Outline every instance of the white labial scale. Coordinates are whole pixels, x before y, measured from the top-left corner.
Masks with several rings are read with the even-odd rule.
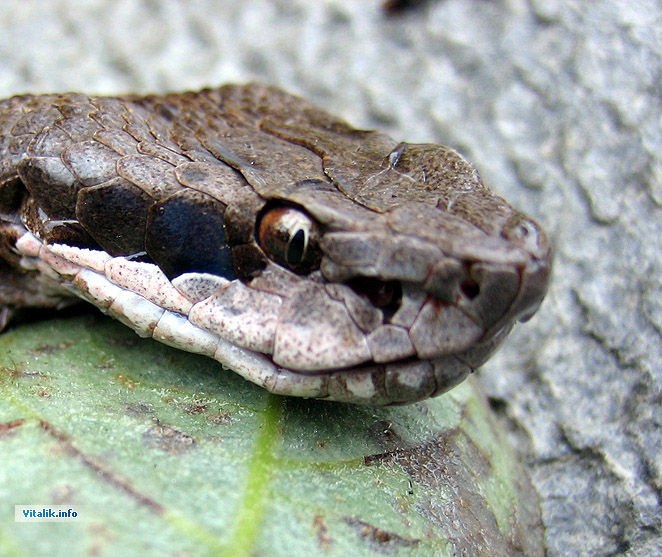
[[[108,309],[108,314],[112,316],[132,329],[141,337],[151,337],[153,332],[162,316],[165,310],[162,308],[133,292],[123,290],[114,300]]]
[[[388,404],[392,401],[390,396],[384,391],[384,370],[380,367],[367,369],[339,371],[329,374],[328,379],[328,399],[333,400],[358,404],[372,404],[381,405]]]
[[[212,356],[224,366],[248,380],[262,387],[275,394],[305,397],[322,397],[326,395],[326,376],[304,375],[277,367],[270,359],[263,355],[234,344],[222,338],[218,338],[215,352]]]
[[[55,244],[48,246],[50,251],[63,258],[82,267],[94,270],[100,273],[104,273],[106,262],[111,259],[110,255],[104,251],[87,249],[64,245],[65,244]]]
[[[331,298],[322,285],[304,283],[295,289],[280,313],[274,349],[274,361],[278,364],[291,369],[308,370],[321,370],[354,366],[369,360],[371,356],[365,336],[351,318],[344,304]]]
[[[277,368],[267,357],[263,355],[244,348],[222,338],[218,338],[217,345],[213,357],[226,367],[239,374],[243,377],[263,387],[271,376],[277,373]]]
[[[109,255],[103,251],[78,248],[61,244],[45,245],[30,232],[26,232],[16,243],[17,250],[25,256],[21,258],[21,266],[27,270],[39,270],[46,277],[59,283],[70,292],[98,306],[108,307],[112,301],[119,293],[120,289],[114,290],[105,278],[97,273],[103,272],[106,261],[110,259]],[[77,281],[77,276],[84,272],[81,279]],[[88,282],[92,290],[90,294],[87,287]]]
[[[190,323],[185,317],[176,313],[166,310],[160,319],[152,332],[152,336],[155,340],[179,349],[204,355],[209,357],[213,357],[216,351],[219,340],[218,336],[203,330]]]
[[[44,276],[54,281],[58,282],[62,280],[61,276],[49,263],[45,261],[38,257],[35,261],[36,270],[40,272]]]
[[[190,298],[207,297],[230,283],[226,279],[202,273],[193,273],[176,278],[173,286],[157,267],[155,273],[152,265],[129,261],[124,258],[113,258],[105,252],[78,248],[59,244],[46,246],[28,231],[19,241],[18,250],[27,269],[37,269],[50,278],[61,281],[63,276],[68,289],[131,328],[141,337],[149,337],[176,348],[212,357],[242,376],[276,394],[315,397],[326,396],[326,377],[304,375],[279,368],[263,355],[233,344],[195,325],[178,313],[166,310],[132,290],[144,290],[149,282],[153,297],[160,303],[188,311],[192,304]],[[276,306],[280,306],[280,298],[257,292],[259,298],[279,299]],[[232,296],[237,305],[248,301],[239,296]],[[263,303],[253,307],[265,308]],[[114,284],[110,279],[122,285]]]
[[[419,389],[424,381],[424,376],[421,375],[421,370],[418,365],[408,366],[403,366],[405,365],[397,367],[399,368],[393,372],[397,377],[397,381],[404,386],[414,390]]]
[[[188,315],[191,322],[233,343],[257,352],[272,353],[276,327],[282,303],[281,297],[273,294],[255,290],[237,280],[231,282],[228,286],[217,291],[214,295],[194,305]]]
[[[88,301],[106,313],[112,302],[124,291],[112,283],[103,275],[88,269],[83,269],[73,279],[72,284],[76,287],[78,296]]]
[[[40,250],[39,259],[59,275],[70,281],[81,269],[80,265],[73,263],[62,257],[56,254],[46,245],[42,245]]]
[[[105,268],[106,277],[115,284],[125,289],[136,293],[161,307],[183,314],[188,314],[193,304],[175,288],[159,267],[154,264],[129,260],[123,257],[115,257],[107,262]]]
[[[270,392],[285,396],[294,396],[308,398],[326,398],[328,395],[328,377],[324,375],[304,375],[286,371],[271,376],[266,383],[265,386]]]
[[[185,273],[173,279],[172,284],[181,294],[194,303],[201,301],[211,296],[221,288],[229,284],[230,281],[222,277],[206,273]]]
[[[30,257],[38,257],[42,242],[31,233],[27,231],[15,242],[15,247],[20,254]]]

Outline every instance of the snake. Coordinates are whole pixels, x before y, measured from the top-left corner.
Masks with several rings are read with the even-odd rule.
[[[301,98],[269,85],[253,83],[162,95],[89,96],[81,93],[21,95],[0,101],[0,327],[5,327],[20,309],[34,307],[61,308],[83,299],[133,329],[138,335],[211,358],[272,393],[369,405],[407,404],[439,395],[461,382],[493,354],[517,321],[525,321],[535,313],[547,292],[552,262],[551,243],[540,226],[485,186],[475,168],[454,149],[441,145],[398,142],[380,131],[359,130]]]

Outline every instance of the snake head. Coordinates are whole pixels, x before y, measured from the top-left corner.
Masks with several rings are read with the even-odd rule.
[[[517,320],[530,318],[546,292],[551,266],[551,246],[539,226],[486,188],[474,168],[455,150],[439,145],[397,143],[379,132],[357,130],[303,100],[273,88],[252,84],[166,96],[103,98],[76,94],[16,97],[0,103],[0,256],[11,271],[0,270],[0,305],[61,305],[67,296],[79,296],[133,328],[137,333],[186,350],[210,356],[274,393],[371,404],[398,404],[424,399],[451,388],[490,356]],[[28,296],[20,292],[21,284],[30,285]]]
[[[280,201],[266,208],[258,225],[261,248],[278,264],[303,277],[295,295],[286,304],[286,315],[278,326],[273,355],[275,363],[302,373],[323,372],[345,368],[378,366],[391,380],[390,394],[404,398],[445,391],[490,357],[517,320],[526,320],[535,312],[546,292],[551,264],[551,248],[541,227],[486,189],[471,166],[455,152],[440,146],[399,144],[396,155],[387,156],[385,165],[356,188],[364,193],[348,197],[348,180],[334,189],[321,184],[302,184],[285,205]],[[411,184],[410,174],[396,166],[409,148],[419,154],[408,154],[408,164],[445,161],[453,167],[454,179],[464,176],[463,189],[453,188],[453,195],[441,197],[428,163],[427,184]],[[303,271],[288,262],[290,258],[307,261]],[[377,187],[391,192],[391,197],[373,194]],[[376,183],[367,196],[365,184]],[[475,207],[470,219],[466,218],[469,207]]]

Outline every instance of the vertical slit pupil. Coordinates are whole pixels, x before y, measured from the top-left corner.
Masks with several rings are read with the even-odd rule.
[[[291,239],[288,245],[286,259],[289,265],[294,265],[299,264],[303,259],[305,252],[306,243],[305,240],[305,232],[300,228]]]

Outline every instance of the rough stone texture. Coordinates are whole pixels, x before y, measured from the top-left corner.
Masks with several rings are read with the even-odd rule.
[[[482,369],[482,381],[527,462],[541,496],[549,555],[661,554],[662,546],[660,501],[662,488],[662,339],[661,245],[662,165],[661,101],[662,6],[653,0],[546,1],[431,0],[400,16],[387,18],[376,0],[148,1],[14,1],[0,3],[0,96],[79,89],[89,93],[160,92],[257,79],[303,95],[361,127],[379,127],[401,140],[443,142],[461,149],[478,167],[486,183],[545,225],[557,248],[552,290],[541,310],[530,323],[517,328],[502,351]]]

